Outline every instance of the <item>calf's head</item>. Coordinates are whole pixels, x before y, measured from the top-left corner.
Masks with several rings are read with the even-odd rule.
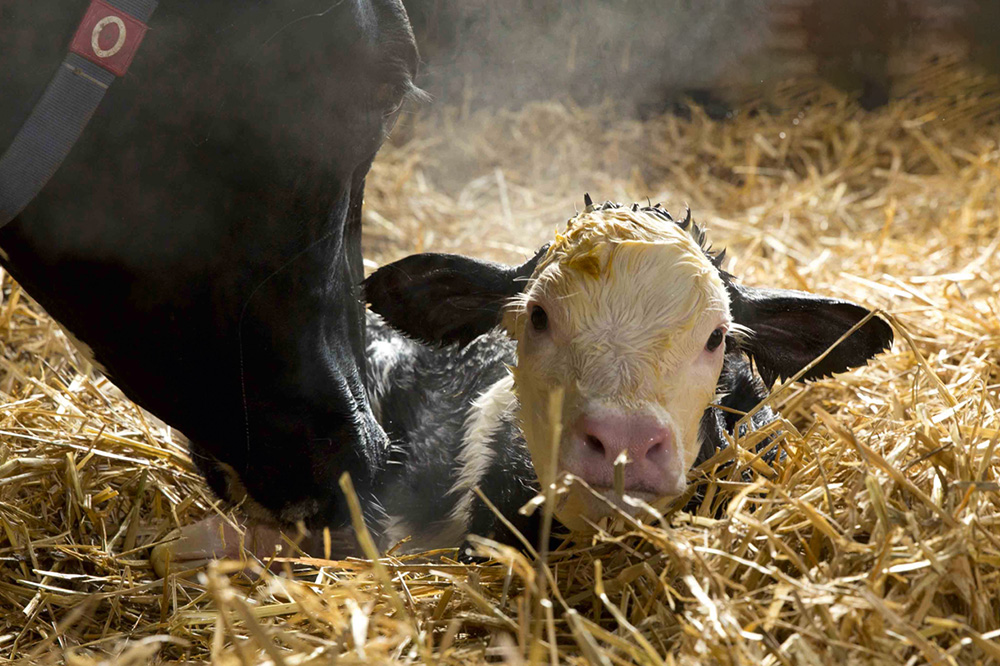
[[[616,461],[625,460],[624,485],[629,494],[651,501],[671,500],[686,490],[686,476],[701,448],[700,425],[717,391],[725,353],[745,353],[754,357],[765,380],[789,376],[806,366],[869,313],[859,305],[785,290],[759,290],[737,285],[719,267],[722,258],[706,246],[703,232],[687,218],[677,223],[660,207],[593,206],[588,199],[585,211],[571,219],[554,241],[521,267],[509,267],[449,255],[419,254],[378,270],[366,283],[366,299],[390,324],[425,342],[465,342],[499,324],[517,341],[517,364],[512,370],[520,406],[520,421],[539,479],[570,471],[612,499]],[[874,317],[805,375],[809,378],[859,365],[892,342],[891,328]],[[573,491],[556,513],[569,527],[578,527],[605,514],[607,505],[586,492]],[[554,394],[563,396],[553,419],[550,403]]]
[[[597,488],[611,489],[616,459],[626,456],[625,486],[630,492],[655,498],[676,495],[684,490],[687,473],[700,449],[698,431],[703,412],[713,398],[722,366],[726,335],[731,323],[728,293],[719,272],[692,236],[666,216],[627,208],[588,211],[573,219],[538,263],[521,297],[514,299],[506,311],[502,324],[518,344],[514,377],[521,408],[521,423],[539,478],[549,478],[555,427],[547,408],[550,394],[563,392],[558,460],[559,471],[570,471]]]

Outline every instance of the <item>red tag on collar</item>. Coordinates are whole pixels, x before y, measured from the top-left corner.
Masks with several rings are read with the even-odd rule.
[[[98,65],[119,77],[126,73],[139,47],[148,28],[144,23],[100,0],[92,1],[70,45],[70,51]]]

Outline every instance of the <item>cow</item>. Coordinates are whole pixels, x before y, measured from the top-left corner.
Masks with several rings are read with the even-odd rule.
[[[460,546],[471,533],[517,545],[519,537],[538,538],[539,514],[523,515],[518,510],[540,491],[539,481],[568,471],[588,485],[573,484],[554,510],[564,527],[586,530],[616,508],[635,514],[643,505],[619,496],[614,488],[615,464],[625,454],[622,491],[659,509],[686,493],[688,471],[723,448],[737,429],[741,413],[753,412],[741,435],[777,418],[769,408],[756,409],[775,380],[798,374],[808,380],[862,365],[893,342],[892,328],[857,304],[796,291],[755,288],[740,284],[722,268],[724,253],[711,250],[704,231],[687,216],[676,221],[660,206],[595,205],[587,198],[583,212],[573,217],[553,241],[521,266],[508,266],[452,255],[429,253],[410,256],[380,268],[366,280],[369,402],[391,445],[388,460],[365,510],[379,547],[411,552]],[[153,562],[162,573],[165,562],[221,553],[218,518],[185,529],[180,540],[158,547]],[[331,556],[360,554],[349,532],[333,531]],[[262,559],[275,547],[274,537],[252,532],[246,544]],[[814,364],[840,337],[862,322],[858,329]],[[554,419],[549,404],[555,394],[562,396]],[[497,511],[478,498],[478,487]]]
[[[151,17],[136,17],[137,0],[71,0],[18,0],[0,4],[0,155],[12,143],[56,72],[108,90],[76,143],[44,189],[0,231],[1,264],[77,341],[127,396],[186,435],[194,461],[216,494],[243,507],[261,525],[318,527],[345,523],[349,514],[336,480],[349,471],[362,496],[385,463],[389,441],[373,415],[366,393],[365,328],[362,300],[361,212],[366,175],[404,100],[421,94],[414,83],[419,56],[401,0],[323,0],[240,2],[193,0],[164,1]],[[131,43],[139,19],[148,19],[148,30],[127,71],[93,65]],[[86,10],[108,14],[97,25],[78,28]],[[83,59],[66,56],[74,34],[82,34]],[[0,195],[12,188],[0,182]]]

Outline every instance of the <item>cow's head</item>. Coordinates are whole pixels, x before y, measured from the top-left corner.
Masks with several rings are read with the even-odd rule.
[[[61,168],[31,205],[0,234],[4,263],[43,305],[96,354],[98,360],[130,397],[183,431],[198,448],[194,457],[222,497],[242,499],[230,477],[278,520],[333,526],[349,518],[336,481],[347,470],[362,489],[380,467],[388,441],[368,407],[364,384],[364,315],[362,302],[361,209],[366,174],[403,101],[416,93],[417,48],[401,0],[264,0],[257,2],[174,0],[160,3],[127,75],[114,83]],[[55,0],[0,2],[0,154],[5,150],[62,63],[88,2]],[[116,2],[101,11],[135,10],[135,2]],[[130,320],[128,331],[112,324],[113,312]],[[206,380],[190,386],[191,369],[202,371]]]
[[[553,243],[520,268],[509,268],[446,255],[415,255],[383,268],[367,280],[366,295],[374,310],[403,331],[427,341],[465,340],[500,323],[517,344],[517,363],[513,371],[520,407],[520,421],[539,479],[551,478],[552,472],[571,472],[612,497],[616,460],[626,457],[624,481],[627,492],[653,502],[676,497],[686,489],[686,476],[701,448],[698,427],[716,392],[725,354],[745,351],[755,357],[765,378],[788,377],[807,365],[869,312],[861,306],[798,292],[758,290],[732,284],[732,277],[720,270],[721,257],[706,248],[703,232],[688,219],[677,223],[662,208],[606,204],[577,214]],[[892,342],[891,328],[875,317],[806,375],[807,379],[859,365]],[[570,528],[601,516],[607,505],[579,491],[557,513]],[[549,408],[551,396],[562,392],[559,438]],[[552,445],[558,441],[559,450],[554,471]]]

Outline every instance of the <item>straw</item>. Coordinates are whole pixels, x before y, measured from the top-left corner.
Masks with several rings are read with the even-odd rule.
[[[226,563],[213,564],[200,578],[182,570],[158,581],[148,561],[148,546],[217,509],[176,432],[137,410],[77,353],[57,325],[5,274],[0,311],[0,655],[25,664],[132,664],[207,661],[223,664],[405,663],[480,664],[499,658],[538,664],[1000,664],[1000,359],[1000,99],[995,82],[943,63],[896,84],[903,97],[872,113],[816,82],[790,82],[742,105],[735,120],[714,122],[701,113],[630,121],[611,103],[585,109],[554,100],[500,113],[431,107],[404,116],[367,178],[364,243],[367,268],[428,249],[520,263],[582,205],[582,195],[690,207],[716,247],[728,248],[728,269],[749,285],[804,289],[858,302],[888,314],[897,343],[864,368],[807,384],[792,381],[769,401],[781,414],[778,461],[769,467],[753,449],[764,433],[740,437],[690,476],[708,484],[705,503],[695,514],[642,506],[642,522],[621,515],[595,526],[595,532],[552,549],[470,540],[481,559],[466,563],[452,549],[417,555],[377,553],[370,538],[360,537],[366,559],[289,558],[291,578],[261,570],[249,576]],[[550,512],[559,484],[540,505]]]

